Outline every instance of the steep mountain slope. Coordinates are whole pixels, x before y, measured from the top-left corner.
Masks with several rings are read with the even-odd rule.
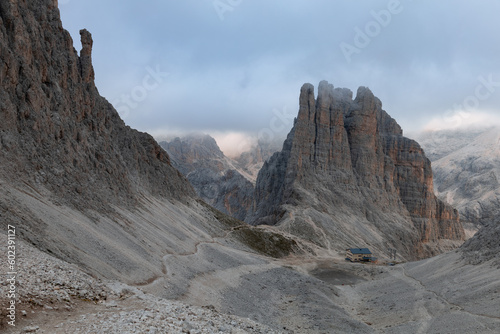
[[[424,149],[435,158],[432,162],[437,196],[454,206],[459,210],[462,220],[481,227],[490,223],[499,223],[500,211],[500,128],[494,127],[483,129],[437,131],[424,133],[420,135]]]
[[[199,196],[207,203],[219,210],[237,219],[244,220],[252,203],[253,195],[253,185],[249,180],[250,177],[238,171],[237,163],[233,161],[224,155],[213,138],[207,135],[192,135],[181,138],[176,138],[169,142],[161,142],[160,144],[167,152],[171,158],[173,166],[177,168],[188,180],[193,186]]]
[[[452,282],[461,289],[452,295],[457,301],[469,303],[467,310],[473,309],[472,302],[482,309],[479,313],[499,317],[497,304],[500,282],[498,278],[500,243],[500,187],[498,180],[500,173],[500,128],[496,127],[478,128],[432,131],[421,133],[417,137],[426,151],[433,158],[432,162],[437,196],[456,207],[459,211],[463,221],[479,229],[476,234],[466,241],[458,251],[462,263],[454,263],[455,268],[444,269],[451,263],[448,258],[454,255],[446,255],[434,261],[428,261],[433,267],[423,261],[421,273],[423,277],[436,268],[440,268],[433,280],[435,285],[439,282]],[[450,286],[440,288],[450,296]]]
[[[92,79],[90,33],[81,31],[83,48],[79,56],[73,48],[70,36],[62,27],[56,0],[0,0],[0,163],[0,248],[5,255],[7,225],[15,226],[19,293],[17,303],[16,328],[5,325],[7,299],[5,294],[0,295],[0,331],[8,333],[29,332],[61,333],[82,332],[105,333],[213,330],[223,332],[260,331],[252,322],[221,314],[228,313],[256,319],[277,333],[373,333],[380,328],[382,332],[490,332],[498,328],[499,274],[483,265],[463,267],[448,256],[426,262],[427,266],[391,267],[352,265],[313,244],[296,239],[274,227],[250,228],[199,201],[186,179],[172,167],[168,156],[149,135],[137,132],[124,125],[113,108],[99,95]],[[380,208],[363,195],[381,192],[382,201],[390,205],[393,197],[362,183],[366,189],[353,182],[352,175],[369,175],[370,171],[359,165],[364,149],[369,157],[372,152],[359,141],[354,145],[359,152],[352,152],[357,108],[344,120],[350,130],[338,137],[348,139],[349,145],[333,146],[332,155],[325,155],[322,147],[304,144],[304,154],[298,155],[299,142],[290,141],[290,155],[301,161],[300,177],[314,179],[306,171],[314,164],[320,180],[333,190],[337,182],[329,182],[324,170],[341,180],[348,195],[328,198],[344,205],[333,208],[345,211],[344,218],[353,212],[344,201],[352,199],[367,205],[367,209]],[[389,233],[398,233],[397,226],[371,225],[365,223],[378,215],[398,221],[402,219],[389,208],[381,213],[364,210],[365,217],[353,216],[354,227],[376,233],[379,226]],[[288,184],[283,194],[309,191],[314,207],[328,206],[316,192],[332,195],[322,184],[313,184],[317,189],[306,189],[307,183],[296,183],[293,190]],[[322,262],[334,267],[333,284],[307,274]],[[318,162],[329,161],[346,147],[354,158],[350,165],[336,162],[339,171]],[[322,217],[323,212],[312,209],[303,213],[286,203],[287,214],[313,218]],[[377,129],[398,130],[388,117],[381,112]],[[75,264],[98,277],[119,279],[123,282],[100,281],[81,272]],[[488,233],[487,249],[495,250],[498,234]],[[337,127],[313,126],[320,133],[336,134]],[[469,243],[472,254],[483,245],[483,239]],[[70,263],[58,260],[33,248],[21,239]],[[346,224],[340,232],[360,242]],[[197,307],[168,302],[158,296],[177,299]],[[397,168],[412,169],[412,165],[401,158]],[[418,146],[409,141],[415,160],[419,157]],[[403,222],[402,232],[413,231],[413,227]],[[320,144],[328,141],[328,136],[315,136]],[[3,274],[0,280],[1,288],[9,286]],[[281,257],[294,253],[290,258],[277,260],[268,256]],[[296,122],[297,133],[308,135]],[[409,150],[401,149],[400,155],[410,155]],[[313,259],[311,252],[326,257]],[[364,282],[360,288],[352,287],[359,281]],[[376,175],[369,180],[379,181],[381,176]],[[155,294],[146,295],[136,287]],[[289,196],[289,202],[301,198]],[[422,189],[415,183],[415,193]],[[445,275],[439,270],[447,265]],[[317,154],[306,155],[308,149]],[[346,295],[352,302],[343,302]],[[443,290],[434,292],[435,285]],[[329,240],[322,237],[317,243]],[[29,310],[21,317],[21,310]]]
[[[3,1],[0,31],[2,35],[0,56],[3,61],[0,67],[2,124],[0,125],[2,170],[8,173],[29,174],[31,181],[49,188],[67,204],[81,209],[108,210],[102,203],[104,199],[111,204],[133,205],[137,203],[138,189],[144,189],[154,194],[179,199],[183,196],[192,196],[194,192],[177,171],[170,165],[168,157],[151,136],[132,130],[124,124],[112,106],[104,98],[100,97],[94,83],[94,75],[91,61],[92,41],[90,33],[85,30],[81,30],[82,49],[79,57],[73,48],[70,33],[63,31],[55,2],[45,2],[39,9],[30,3],[29,9],[14,2]],[[74,200],[74,193],[87,201]]]
[[[500,269],[500,260],[498,257],[500,250],[500,224],[497,220],[480,228],[478,232],[471,238],[467,240],[461,248],[463,257],[471,264],[482,264],[486,262],[490,262]]]
[[[56,0],[36,0],[30,1],[0,0],[0,183],[0,239],[6,241],[7,225],[14,226],[17,240],[23,240],[100,278],[114,279],[136,285],[159,296],[181,299],[185,302],[201,306],[216,305],[218,311],[235,313],[243,316],[260,315],[261,303],[255,303],[255,295],[244,289],[249,275],[258,288],[264,284],[277,298],[265,300],[266,312],[260,320],[281,331],[285,325],[295,330],[299,328],[318,328],[326,332],[345,331],[369,333],[368,326],[353,319],[336,304],[335,291],[320,281],[286,267],[273,258],[308,252],[310,247],[270,228],[254,228],[229,217],[201,202],[188,182],[171,164],[168,155],[149,135],[135,131],[126,126],[113,108],[96,90],[91,60],[92,40],[89,31],[81,30],[82,49],[79,54],[74,50],[72,38],[62,27]],[[51,317],[57,318],[69,303],[85,303],[87,311],[95,305],[78,299],[88,295],[82,285],[74,296],[65,296],[54,301],[59,309]],[[16,300],[18,322],[22,324],[21,307],[42,313],[36,301],[43,297],[30,290],[30,298]],[[307,312],[297,308],[284,312],[282,305],[291,291]],[[42,281],[38,283],[55,298],[58,294],[51,282]],[[4,293],[0,298],[2,326],[8,301]],[[325,294],[324,303],[318,304],[312,297],[317,290]],[[36,276],[36,267],[28,274],[23,262],[19,276]],[[318,323],[308,312],[326,320]],[[18,262],[27,258],[19,253]],[[126,299],[128,292],[124,291],[120,298]],[[76,328],[73,322],[65,328]],[[52,325],[49,332],[58,332]]]
[[[168,156],[148,134],[138,132],[127,127],[110,104],[99,95],[94,83],[94,74],[91,62],[92,40],[89,31],[81,30],[82,49],[79,56],[73,48],[71,36],[62,28],[56,1],[21,2],[1,1],[0,6],[1,13],[0,30],[1,37],[0,70],[0,112],[3,121],[0,125],[0,157],[2,186],[0,190],[2,223],[16,224],[19,234],[37,246],[103,275],[117,276],[133,280],[142,280],[161,273],[161,258],[153,245],[138,241],[140,235],[154,233],[139,224],[134,226],[132,215],[143,216],[139,221],[159,219],[145,209],[151,204],[162,211],[168,209],[157,201],[170,201],[188,204],[195,195],[194,191],[178,171],[171,166]],[[179,246],[165,235],[162,240],[154,239],[160,249]],[[196,234],[200,237],[208,232],[199,230]],[[135,254],[127,253],[126,249],[134,249]],[[150,196],[159,197],[152,203]],[[123,210],[131,210],[131,216]],[[185,210],[197,212],[196,208]]]
[[[324,81],[319,84],[317,100],[312,85],[306,83],[301,89],[299,114],[281,152],[276,153],[263,167],[258,176],[255,194],[254,211],[250,220],[257,224],[275,224],[290,233],[308,238],[324,247],[339,249],[360,245],[369,245],[382,253],[389,247],[398,249],[405,259],[414,259],[438,252],[442,240],[455,241],[455,245],[464,240],[464,233],[456,211],[437,199],[433,193],[432,173],[430,163],[417,143],[403,136],[401,128],[382,108],[381,103],[367,88],[359,87],[356,98],[352,101],[352,91],[336,88]]]
[[[0,114],[3,121],[0,126],[0,213],[2,225],[10,224],[16,226],[17,235],[42,249],[70,262],[75,263],[98,276],[121,279],[133,283],[148,281],[164,274],[164,255],[169,254],[189,253],[194,251],[199,243],[227,234],[240,223],[233,221],[199,202],[194,190],[184,177],[173,167],[167,154],[150,135],[136,131],[125,125],[111,105],[96,90],[91,60],[92,40],[89,31],[81,30],[82,50],[78,56],[68,32],[62,28],[56,1],[43,0],[30,2],[0,1],[0,85]],[[251,251],[252,247],[241,243],[246,230],[242,229],[234,238],[235,246]],[[256,231],[263,239],[263,243],[267,243],[266,234]]]

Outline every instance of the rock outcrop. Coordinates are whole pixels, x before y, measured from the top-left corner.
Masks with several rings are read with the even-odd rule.
[[[405,258],[412,259],[423,257],[438,251],[440,241],[445,239],[460,242],[464,239],[464,233],[456,211],[436,198],[433,192],[433,182],[430,162],[417,142],[404,137],[400,126],[382,108],[381,103],[368,88],[360,87],[354,100],[350,90],[336,88],[324,81],[319,84],[317,100],[314,95],[314,87],[307,83],[301,88],[299,113],[281,151],[273,155],[260,171],[256,184],[254,210],[250,220],[255,224],[275,224],[292,233],[305,236],[311,240],[321,240],[322,246],[340,249],[357,245],[367,244],[384,251],[389,247],[398,249]]]
[[[0,111],[2,118],[0,126],[0,159],[3,173],[16,173],[29,176],[31,182],[47,188],[59,197],[59,201],[77,208],[101,211],[110,211],[110,204],[130,206],[136,205],[140,190],[146,190],[155,195],[178,199],[184,196],[194,196],[193,189],[170,163],[168,156],[150,135],[133,130],[126,126],[110,103],[100,96],[94,82],[94,72],[91,61],[92,43],[91,33],[85,30],[80,31],[82,46],[79,56],[73,47],[73,42],[68,32],[62,28],[56,1],[30,1],[22,5],[16,1],[1,1],[0,6],[0,60]]]
[[[79,55],[74,48],[71,36],[62,26],[56,1],[38,0],[34,1],[0,1],[0,164],[0,222],[16,226],[16,235],[39,248],[78,265],[97,275],[124,279],[131,282],[145,280],[162,273],[162,257],[165,252],[190,248],[179,232],[174,237],[166,232],[178,229],[174,224],[198,226],[199,231],[191,236],[194,240],[207,235],[207,230],[222,226],[196,206],[196,195],[190,184],[171,164],[167,154],[150,135],[136,131],[125,125],[111,104],[100,96],[94,82],[94,72],[92,64],[92,36],[87,30],[80,31],[82,47]],[[177,212],[165,215],[170,210],[180,210],[175,207],[185,208],[186,215]],[[199,215],[197,219],[189,219],[189,213]]]
[[[168,153],[172,160],[172,164],[184,175],[185,175],[196,191],[200,198],[213,207],[237,219],[244,220],[252,204],[253,196],[253,185],[249,179],[248,174],[244,175],[238,171],[237,163],[224,155],[213,138],[207,135],[192,135],[181,138],[176,138],[169,142],[161,142],[160,144]]]
[[[79,266],[95,276],[118,279],[128,283],[150,282],[166,274],[164,255],[196,253],[198,245],[204,241],[213,244],[215,237],[228,235],[234,227],[242,224],[200,202],[193,188],[182,174],[172,166],[169,156],[150,135],[136,131],[125,125],[112,105],[100,96],[94,82],[94,71],[92,65],[92,36],[87,30],[80,31],[82,47],[79,55],[74,48],[71,36],[62,26],[56,1],[48,0],[29,1],[0,1],[0,148],[0,223],[5,234],[9,225],[15,227],[16,237],[27,241],[40,249]],[[266,248],[255,250],[255,242],[248,246],[242,231],[256,232],[247,227],[231,239],[233,246],[272,255],[272,243],[266,244]],[[280,256],[292,251],[293,242],[281,237],[279,246]],[[263,232],[272,241],[273,232]],[[225,177],[229,179],[234,178],[229,172]]]
[[[479,231],[471,238],[467,240],[461,248],[461,255],[471,264],[479,264],[491,261],[497,268],[500,268],[500,260],[498,257],[500,250],[500,219],[497,217],[496,219],[479,229]]]

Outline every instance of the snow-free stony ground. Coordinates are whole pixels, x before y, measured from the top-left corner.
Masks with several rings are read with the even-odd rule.
[[[86,274],[74,266],[46,254],[16,239],[17,265],[18,275],[16,285],[18,289],[16,327],[6,324],[5,314],[2,314],[2,325],[0,333],[100,333],[262,333],[280,333],[248,319],[220,313],[210,306],[204,307],[191,306],[178,302],[161,299],[137,289],[118,282],[98,280]],[[5,298],[8,285],[4,274],[0,278],[0,286],[2,290],[2,310],[7,301]],[[3,255],[6,247],[1,247]]]
[[[267,263],[241,266],[239,274],[236,269],[196,275],[189,281],[189,288],[181,299],[185,302],[174,301],[143,292],[144,287],[132,287],[116,281],[101,281],[86,274],[75,266],[59,260],[17,240],[17,310],[16,327],[7,326],[4,312],[2,313],[0,332],[9,334],[16,333],[205,333],[483,333],[500,333],[500,270],[488,262],[472,266],[463,260],[459,251],[450,252],[430,259],[393,266],[353,264],[338,260],[297,258],[291,257],[273,264]],[[2,312],[7,304],[6,293],[9,287],[3,274],[0,278]],[[252,311],[246,317],[232,315],[231,309],[242,316],[245,307]],[[190,305],[196,299],[212,302],[199,306]],[[235,277],[241,277],[241,282],[236,284]],[[209,293],[218,294],[211,299]],[[5,263],[2,258],[2,275]]]
[[[375,333],[416,333],[423,334],[433,333],[437,334],[472,333],[500,333],[500,271],[489,263],[473,266],[463,261],[459,252],[455,251],[421,261],[397,265],[375,275],[372,280],[353,285],[339,287],[345,299],[345,308],[349,310],[354,318],[370,324]]]

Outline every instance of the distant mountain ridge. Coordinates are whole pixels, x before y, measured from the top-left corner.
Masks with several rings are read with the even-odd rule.
[[[238,163],[239,169],[246,173],[250,176],[253,184],[255,184],[258,174],[264,163],[276,152],[280,150],[283,142],[276,139],[274,141],[270,142],[263,141],[259,140],[250,150],[243,152],[236,158],[234,160]]]
[[[228,157],[221,151],[214,138],[208,135],[194,133],[181,137],[177,137],[169,141],[163,141],[159,144],[166,150],[171,158],[173,166],[179,170],[188,180],[194,188],[196,192],[205,202],[224,213],[241,220],[246,220],[250,213],[254,194],[254,186],[258,172],[266,160],[278,149],[274,143],[259,142],[250,149],[234,159]]]
[[[1,237],[6,240],[7,225],[15,226],[20,280],[16,280],[23,297],[16,300],[16,328],[7,327],[4,320],[10,299],[3,293],[0,297],[0,331],[81,332],[155,331],[168,332],[174,327],[184,332],[206,330],[193,323],[200,314],[215,331],[260,331],[249,322],[241,322],[225,313],[258,320],[278,333],[369,333],[392,326],[391,331],[413,332],[421,324],[441,332],[449,320],[465,318],[469,329],[495,328],[498,323],[498,273],[483,266],[465,268],[454,261],[458,252],[427,261],[423,276],[413,280],[411,270],[422,262],[393,267],[352,265],[340,259],[346,245],[368,246],[381,259],[387,247],[397,248],[400,260],[441,251],[441,241],[451,247],[460,242],[459,226],[452,211],[429,195],[432,189],[426,160],[416,143],[402,138],[400,129],[365,88],[360,90],[355,101],[347,90],[334,90],[323,82],[317,101],[306,84],[297,121],[283,149],[267,162],[257,182],[261,200],[280,205],[262,218],[278,225],[253,227],[224,214],[201,201],[185,177],[173,165],[180,162],[169,155],[150,136],[127,127],[112,106],[97,92],[91,60],[92,40],[89,31],[81,30],[82,49],[78,55],[69,33],[62,28],[56,0],[8,1],[0,1],[0,214]],[[473,264],[497,259],[498,247],[498,226],[481,231],[461,249]],[[342,285],[309,274],[313,267],[325,265],[341,276]],[[214,155],[222,159],[211,139],[206,138],[190,163]],[[181,312],[172,318],[162,298],[182,300],[185,304],[174,309]],[[260,148],[248,158],[250,169],[263,162],[265,150]],[[31,249],[24,241],[65,261],[52,261]],[[431,290],[425,277],[441,282],[442,290]],[[352,285],[364,279],[370,295]],[[440,266],[452,267],[451,274],[440,276]],[[76,266],[102,280],[85,278]],[[275,188],[274,197],[265,194],[266,190]],[[476,305],[486,301],[487,310]],[[106,285],[114,292],[100,290]],[[457,327],[464,329],[464,322],[459,321]],[[22,309],[31,311],[21,317]]]
[[[250,175],[239,169],[236,162],[224,155],[213,138],[207,135],[193,134],[182,138],[178,137],[169,142],[164,141],[160,143],[172,159],[172,164],[187,178],[198,194],[206,203],[223,212],[240,220],[244,220],[252,203],[253,197],[253,186]]]
[[[415,259],[438,252],[443,240],[455,241],[458,246],[464,239],[464,232],[456,211],[439,200],[434,196],[431,166],[417,142],[403,137],[401,128],[382,108],[381,103],[368,88],[360,87],[354,100],[350,90],[335,88],[324,80],[319,84],[317,100],[314,95],[314,87],[307,83],[301,89],[299,114],[281,152],[275,153],[258,174],[252,217],[248,219],[255,224],[271,224],[296,235],[301,235],[326,247],[346,248],[350,246],[366,244],[383,251],[388,247],[397,248],[406,259]]]
[[[495,127],[438,131],[422,133],[419,138],[425,150],[434,158],[432,163],[436,187],[436,192],[438,196],[458,209],[463,220],[479,227],[491,223],[500,223],[500,127]]]

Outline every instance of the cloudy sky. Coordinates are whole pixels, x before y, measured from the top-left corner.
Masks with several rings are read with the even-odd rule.
[[[382,100],[384,109],[408,132],[429,128],[443,128],[472,123],[477,120],[484,122],[498,121],[500,104],[500,1],[488,0],[477,2],[462,0],[431,1],[391,0],[378,1],[288,0],[164,0],[136,1],[58,0],[63,24],[73,37],[75,48],[81,50],[78,31],[86,27],[94,36],[93,60],[99,92],[113,103],[128,125],[158,137],[188,132],[201,131],[216,136],[223,148],[229,150],[231,145],[240,147],[243,136],[277,137],[288,131],[298,110],[298,94],[303,83],[309,82],[317,87],[320,80],[327,80],[336,87],[347,87],[355,92],[359,86],[367,86]]]

